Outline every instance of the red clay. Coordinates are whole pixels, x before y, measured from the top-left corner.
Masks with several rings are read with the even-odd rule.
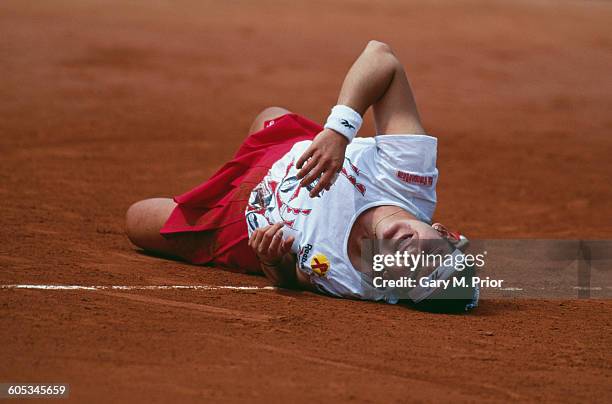
[[[474,237],[612,238],[611,147],[612,67],[612,5],[606,2],[548,1],[497,2],[444,0],[404,2],[309,2],[178,2],[65,1],[49,2],[3,1],[0,7],[0,195],[3,201],[0,228],[0,284],[154,285],[159,284],[266,285],[266,279],[159,259],[136,252],[123,233],[123,214],[131,202],[148,197],[179,194],[198,184],[234,153],[256,113],[267,105],[281,105],[320,122],[334,103],[344,73],[369,38],[390,42],[409,73],[426,127],[439,138],[439,207],[435,219]],[[608,300],[487,300],[471,315],[430,314],[404,307],[334,299],[309,293],[282,291],[43,291],[1,289],[0,298],[0,382],[68,382],[75,400],[200,401],[429,401],[448,400],[609,401],[611,397],[612,302]],[[362,133],[373,131],[369,118]]]

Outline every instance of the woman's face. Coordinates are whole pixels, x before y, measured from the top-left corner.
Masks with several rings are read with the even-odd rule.
[[[390,242],[384,243],[387,247],[384,249],[393,249],[393,251],[384,252],[393,254],[398,250],[401,254],[405,251],[410,254],[431,253],[438,253],[445,254],[453,251],[446,239],[435,229],[430,225],[424,222],[402,215],[398,215],[382,221],[377,225],[376,234],[381,240],[389,240]]]
[[[410,259],[418,259],[420,254],[438,254],[443,255],[452,253],[453,249],[446,238],[429,224],[415,219],[408,214],[398,214],[386,220],[380,221],[376,229],[377,245],[374,249],[376,254],[391,255],[395,256],[399,253],[401,257],[412,256],[412,258],[400,258],[402,263],[386,266],[383,276],[387,279],[398,279],[405,276],[428,276],[436,267],[432,264],[423,264],[423,261],[415,261],[421,263],[416,266],[415,262]],[[413,265],[405,266],[412,261]],[[422,259],[427,257],[419,257]]]

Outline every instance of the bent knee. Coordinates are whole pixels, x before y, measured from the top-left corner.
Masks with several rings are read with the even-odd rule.
[[[159,232],[163,226],[176,204],[172,199],[166,198],[153,198],[139,201],[131,205],[126,212],[126,219],[125,229],[128,237],[132,243],[139,247],[146,249],[155,248],[158,240],[161,237]]]
[[[372,51],[380,53],[384,53],[393,54],[393,52],[391,46],[381,41],[373,40],[371,40],[367,43],[366,48],[368,51]]]
[[[144,204],[145,201],[138,201],[130,206],[126,212],[125,221],[125,230],[128,237],[133,244],[137,246],[141,247],[141,240],[142,226],[141,226]]]
[[[253,122],[248,134],[256,132],[263,129],[264,122],[270,120],[292,112],[287,109],[282,107],[275,106],[271,106],[262,110],[256,117]]]
[[[291,112],[285,108],[276,106],[270,106],[265,108],[257,115],[257,118],[265,118],[272,117],[272,118],[280,116]]]

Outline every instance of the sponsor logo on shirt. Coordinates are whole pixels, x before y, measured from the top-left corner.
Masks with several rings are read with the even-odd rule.
[[[309,243],[304,246],[301,246],[300,250],[298,255],[300,256],[300,267],[303,268],[305,263],[306,263],[309,255],[312,249],[312,245]]]
[[[315,254],[310,262],[311,267],[313,272],[318,276],[322,277],[326,276],[327,272],[329,271],[330,265],[329,261],[325,255],[318,253],[320,254]]]
[[[349,173],[344,165],[340,172],[340,174],[347,178],[348,180],[363,197],[366,192],[366,187],[362,183],[358,182],[357,178],[353,175]],[[359,176],[361,172],[357,166],[353,164],[351,160],[347,157],[345,157],[345,163],[348,162],[348,165],[355,175]]]
[[[433,176],[422,176],[415,174],[399,171],[397,171],[397,177],[404,182],[409,183],[426,186],[433,186]]]

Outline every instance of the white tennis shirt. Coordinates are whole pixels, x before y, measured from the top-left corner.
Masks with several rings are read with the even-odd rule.
[[[372,300],[384,300],[390,303],[396,303],[398,299],[391,291],[382,291],[371,286],[350,262],[347,249],[349,235],[356,218],[367,209],[382,205],[393,205],[401,207],[425,222],[430,223],[436,204],[436,186],[438,175],[436,166],[437,138],[425,135],[381,135],[370,138],[355,138],[347,148],[342,171],[329,191],[322,191],[320,197],[312,198],[308,194],[317,181],[306,188],[300,187],[295,164],[312,141],[297,142],[288,153],[273,165],[264,179],[252,190],[245,213],[249,235],[257,228],[282,221],[285,225],[284,230],[285,236],[293,235],[297,238],[291,250],[297,254],[298,267],[319,291],[338,297]]]

